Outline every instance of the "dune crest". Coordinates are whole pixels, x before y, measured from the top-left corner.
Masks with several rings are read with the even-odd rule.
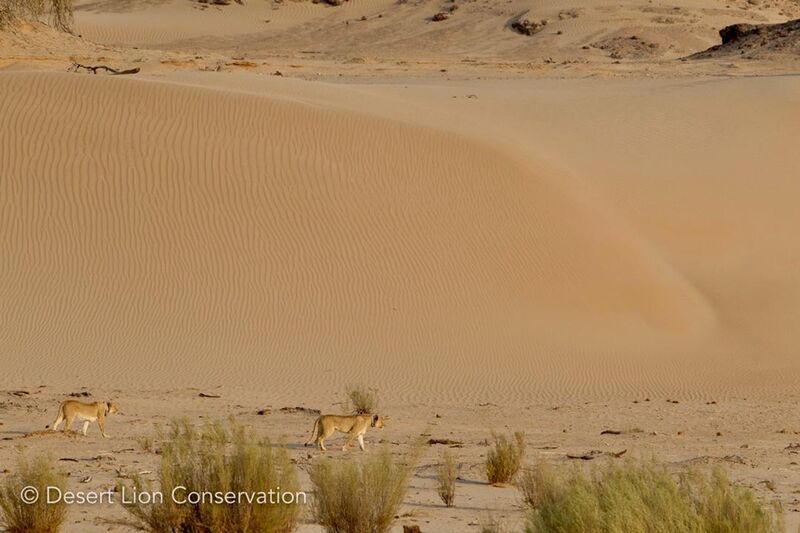
[[[443,131],[261,97],[166,84],[65,74],[10,74],[0,77],[5,95],[0,155],[2,176],[3,316],[8,317],[0,340],[14,370],[24,373],[30,357],[47,357],[49,373],[56,375],[65,359],[77,361],[77,373],[135,380],[168,375],[167,369],[184,368],[184,379],[224,375],[246,381],[259,379],[259,372],[284,373],[288,382],[305,378],[335,355],[340,370],[379,376],[396,364],[410,378],[424,368],[443,373],[455,354],[470,367],[480,368],[488,352],[510,354],[493,362],[493,383],[514,374],[517,365],[562,365],[561,353],[594,349],[628,352],[631,345],[701,337],[714,329],[714,311],[701,295],[632,232],[621,231],[611,220],[558,187],[557,180],[539,175],[487,146]],[[578,357],[568,372],[581,375],[595,363]],[[583,337],[563,344],[579,326]],[[117,367],[102,364],[112,356]]]

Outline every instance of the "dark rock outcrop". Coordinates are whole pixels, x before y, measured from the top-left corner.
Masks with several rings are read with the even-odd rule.
[[[750,59],[758,59],[767,58],[774,55],[797,55],[800,59],[800,18],[783,23],[758,25],[748,24],[735,24],[721,29],[719,33],[722,40],[722,44],[714,46],[704,51],[688,56],[692,59],[738,56]]]
[[[719,32],[723,45],[739,40],[757,28],[757,26],[752,24],[735,24],[722,28]]]
[[[545,20],[541,20],[537,21],[526,18],[520,18],[511,23],[511,28],[521,34],[530,36],[542,31],[549,21]]]

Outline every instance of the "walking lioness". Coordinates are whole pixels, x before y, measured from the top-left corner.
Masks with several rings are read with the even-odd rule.
[[[314,444],[318,445],[321,450],[327,451],[324,445],[324,441],[328,438],[336,431],[347,433],[347,438],[341,450],[345,452],[354,439],[357,439],[361,450],[364,451],[365,447],[363,437],[369,427],[384,428],[384,421],[389,418],[376,415],[353,415],[349,416],[329,415],[323,415],[318,417],[315,422],[313,427],[311,439],[305,443],[305,447]]]
[[[109,438],[105,431],[105,415],[118,412],[117,404],[110,402],[95,402],[89,404],[74,400],[65,400],[60,405],[56,419],[50,427],[53,432],[57,430],[62,421],[65,421],[64,432],[68,432],[76,418],[84,422],[82,433],[86,436],[90,422],[97,421],[103,438]]]

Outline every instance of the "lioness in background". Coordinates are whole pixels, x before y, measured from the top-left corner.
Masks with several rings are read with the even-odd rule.
[[[57,416],[51,427],[52,431],[56,431],[61,422],[65,421],[64,431],[68,432],[76,418],[84,422],[82,433],[86,436],[90,422],[97,421],[102,435],[105,439],[109,437],[105,431],[105,415],[118,412],[118,406],[113,402],[95,402],[89,404],[74,400],[66,400],[60,404]]]
[[[358,439],[360,449],[364,452],[365,448],[363,437],[369,427],[384,428],[384,421],[389,418],[376,415],[353,415],[349,416],[329,415],[323,415],[317,418],[314,424],[311,439],[303,446],[308,446],[312,444],[318,445],[321,450],[327,451],[324,445],[324,441],[328,438],[336,431],[347,433],[347,439],[341,450],[345,452],[354,439]]]

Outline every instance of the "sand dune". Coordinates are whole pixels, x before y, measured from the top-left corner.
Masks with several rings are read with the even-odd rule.
[[[2,185],[2,349],[13,379],[110,380],[120,384],[270,383],[278,396],[297,386],[325,394],[349,377],[391,387],[400,398],[423,386],[441,401],[492,395],[510,400],[582,392],[596,395],[652,389],[722,390],[750,376],[753,347],[725,331],[726,308],[685,272],[609,201],[556,171],[474,137],[365,112],[293,99],[178,84],[64,74],[4,74],[0,146]],[[712,385],[696,372],[717,365],[724,354],[729,362]],[[755,387],[779,376],[775,366]]]
[[[315,411],[340,412],[344,386],[358,383],[378,389],[388,428],[367,434],[368,456],[381,445],[402,458],[422,435],[460,440],[457,507],[441,507],[434,483],[441,447],[426,447],[392,532],[410,523],[435,532],[475,531],[490,513],[503,519],[508,530],[522,530],[524,517],[515,488],[488,486],[484,463],[491,432],[525,430],[530,462],[599,450],[662,460],[671,468],[720,464],[766,502],[782,502],[789,532],[798,529],[796,401],[800,392],[797,352],[800,303],[800,180],[800,80],[797,55],[790,53],[793,25],[770,26],[701,60],[687,58],[720,42],[719,29],[732,24],[774,24],[800,16],[796,0],[554,1],[542,2],[349,0],[338,6],[302,0],[247,0],[244,5],[206,6],[191,0],[76,0],[75,35],[56,31],[41,21],[11,21],[0,32],[0,460],[11,466],[20,446],[58,459],[72,489],[106,490],[134,471],[157,482],[152,426],[181,416],[196,421],[233,416],[258,434],[286,444],[305,490],[311,487],[306,470],[325,455],[304,447]],[[96,435],[68,437],[41,431],[67,396],[116,401],[122,410],[109,420],[111,442]],[[100,533],[126,516],[120,506],[71,507],[65,531]],[[137,70],[135,76],[90,75],[74,62]],[[517,33],[510,23],[526,18],[543,26],[531,36]],[[306,510],[298,532],[319,532]]]

